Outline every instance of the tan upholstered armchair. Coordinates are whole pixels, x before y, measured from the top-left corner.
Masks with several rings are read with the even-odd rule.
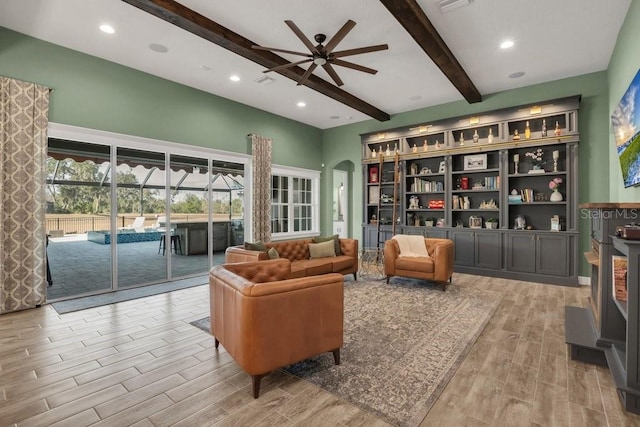
[[[428,280],[436,282],[442,286],[444,291],[447,285],[451,280],[453,272],[454,252],[454,244],[452,240],[446,239],[424,238],[425,244],[429,257],[416,257],[402,256],[400,252],[400,247],[397,240],[391,238],[385,242],[384,251],[384,266],[387,282],[388,284],[390,278],[394,276],[400,276]]]
[[[332,352],[336,365],[340,363],[340,349],[343,344],[343,275],[336,273],[300,278],[287,279],[291,274],[291,263],[287,258],[215,266],[210,272],[209,279],[210,288],[211,332],[215,338],[215,348],[221,343],[242,369],[252,377],[254,398],[258,398],[261,378],[274,370],[325,352]]]

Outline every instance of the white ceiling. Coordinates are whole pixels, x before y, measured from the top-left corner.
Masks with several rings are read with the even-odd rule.
[[[369,119],[366,115],[275,73],[268,73],[276,81],[268,85],[259,85],[254,81],[263,76],[263,67],[118,0],[0,0],[0,25],[25,34],[136,69],[324,129]],[[441,12],[437,0],[417,0],[482,95],[606,69],[631,0],[472,0],[470,5],[445,13]],[[379,70],[375,76],[337,66],[336,70],[344,82],[343,89],[391,115],[406,111],[464,99],[382,4],[372,0],[328,0],[318,1],[286,0],[237,0],[233,1],[181,0],[182,4],[260,45],[305,52],[306,48],[283,21],[290,18],[312,41],[315,33],[325,33],[329,39],[349,18],[358,23],[338,46],[337,50],[387,43],[389,50],[348,57],[344,59]],[[97,28],[105,22],[117,30],[113,35],[104,34]],[[157,53],[148,48],[153,42],[168,47],[168,53]],[[498,46],[506,38],[514,39],[515,47],[502,51]],[[332,82],[322,69],[316,70],[315,75]],[[229,79],[232,74],[240,75],[241,81],[233,84]],[[510,74],[521,71],[525,73],[521,78],[508,78]],[[280,54],[287,59],[300,60],[297,56]],[[305,108],[296,107],[299,100],[307,103]]]

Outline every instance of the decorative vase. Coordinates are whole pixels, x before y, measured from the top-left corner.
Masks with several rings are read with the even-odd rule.
[[[554,190],[551,195],[549,200],[553,202],[559,202],[563,201],[563,197],[561,193],[557,190]]]

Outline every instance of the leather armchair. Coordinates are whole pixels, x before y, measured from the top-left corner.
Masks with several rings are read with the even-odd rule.
[[[291,273],[291,262],[285,258],[214,266],[210,272],[209,279],[210,290],[211,332],[215,338],[215,348],[221,343],[242,369],[252,377],[254,398],[258,398],[261,378],[274,370],[325,352],[332,351],[336,365],[340,364],[340,349],[343,344],[343,274],[334,273],[302,278],[287,279]]]
[[[433,281],[441,285],[444,291],[447,285],[451,280],[453,272],[454,254],[454,244],[452,240],[447,239],[425,238],[425,243],[429,257],[402,257],[400,253],[400,248],[396,240],[390,239],[385,242],[384,251],[384,267],[387,283],[389,283],[390,278],[394,276],[398,276],[414,278]]]

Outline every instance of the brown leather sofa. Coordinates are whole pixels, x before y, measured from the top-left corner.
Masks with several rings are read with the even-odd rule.
[[[325,352],[332,352],[337,366],[340,362],[340,349],[343,344],[343,292],[344,276],[334,273],[311,277],[290,279],[291,263],[287,258],[234,264],[226,264],[213,267],[209,274],[211,332],[215,339],[215,348],[221,343],[242,369],[252,377],[254,398],[258,398],[261,378],[274,370]]]
[[[414,278],[433,281],[441,285],[444,291],[453,274],[454,254],[454,244],[452,240],[447,239],[425,238],[425,243],[429,257],[401,257],[399,244],[396,240],[390,239],[385,242],[384,251],[384,268],[388,284],[391,277],[398,276]]]
[[[309,243],[313,243],[313,239],[302,239],[272,242],[265,243],[267,250],[274,248],[278,251],[279,257],[288,259],[291,263],[291,278],[298,278],[330,273],[351,274],[357,279],[356,275],[358,270],[358,241],[354,239],[339,238],[341,255],[335,257],[331,257],[310,259]],[[263,260],[269,259],[267,252],[247,250],[240,246],[226,248],[225,257],[225,263],[234,263]]]

